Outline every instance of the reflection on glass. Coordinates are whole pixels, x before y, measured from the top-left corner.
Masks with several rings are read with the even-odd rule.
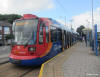
[[[17,21],[14,23],[14,35],[15,35],[15,43],[20,45],[25,45],[28,42],[28,44],[35,44],[36,43],[37,24],[38,24],[38,20],[37,19],[34,19],[34,20],[21,20],[21,21]],[[29,42],[28,42],[29,41]]]

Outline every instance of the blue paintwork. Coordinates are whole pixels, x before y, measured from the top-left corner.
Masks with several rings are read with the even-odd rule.
[[[68,27],[67,25],[67,27],[62,24],[51,18],[48,19],[52,22],[52,25],[56,27],[67,31],[72,32]]]
[[[62,51],[62,49],[61,45],[62,47],[61,43],[63,42],[59,41],[58,42],[54,42],[50,51],[46,56],[39,58],[32,59],[24,60],[19,60],[22,61],[18,64],[16,65],[20,65],[31,66],[36,66],[40,65],[46,61],[50,59],[58,54]],[[12,60],[13,59],[9,58],[9,61],[12,62]]]
[[[94,48],[95,46],[94,50],[96,54],[97,57],[98,55],[98,48],[97,50],[98,46],[98,42],[97,31],[97,24],[93,27],[95,27],[94,30],[95,30],[94,34],[95,32],[94,36],[95,34],[94,38],[95,36],[94,45],[95,45]]]

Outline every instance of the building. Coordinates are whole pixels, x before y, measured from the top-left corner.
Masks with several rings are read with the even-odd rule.
[[[11,34],[12,32],[12,24],[11,24],[6,21],[0,21],[0,40],[4,45],[5,43],[5,36]]]

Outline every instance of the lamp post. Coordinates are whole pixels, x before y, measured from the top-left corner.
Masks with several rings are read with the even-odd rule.
[[[71,31],[72,29],[72,25],[73,19],[70,20],[71,24]]]

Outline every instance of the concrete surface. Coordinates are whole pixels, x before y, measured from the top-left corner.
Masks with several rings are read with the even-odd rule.
[[[10,52],[10,48],[11,50],[10,46],[0,46],[0,56],[3,55],[11,53]]]
[[[45,63],[44,64],[43,71],[40,71],[40,73],[39,77],[64,77],[64,75],[62,69],[62,65],[65,61],[65,60],[69,59],[68,58],[74,50],[75,49],[77,44],[74,45],[68,49],[63,51],[61,51],[63,52],[59,54],[52,59],[48,61]],[[40,76],[41,75],[43,76]]]
[[[71,55],[64,63],[62,67],[64,73],[64,77],[100,77],[100,56],[95,56],[94,52],[88,47],[85,46],[85,43],[78,43],[76,46],[76,47]]]
[[[10,53],[10,46],[0,46],[0,64],[4,63],[8,61],[8,57]]]

